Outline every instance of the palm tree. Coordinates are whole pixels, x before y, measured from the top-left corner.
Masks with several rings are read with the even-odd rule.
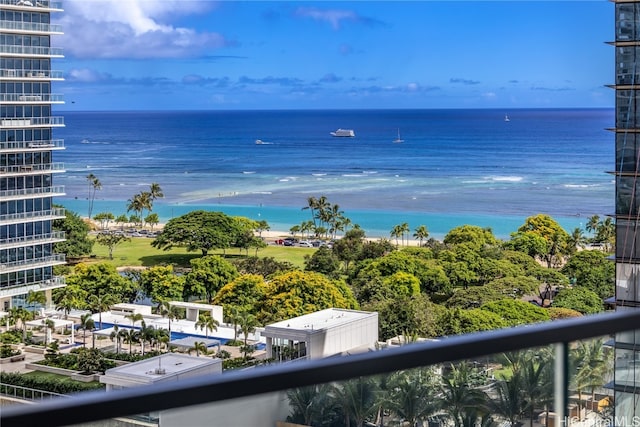
[[[463,427],[465,420],[469,419],[469,413],[478,414],[477,409],[485,406],[486,396],[483,392],[472,386],[470,382],[470,368],[464,363],[457,366],[452,366],[451,373],[443,377],[442,381],[441,400],[442,408],[453,422],[455,427]]]
[[[567,248],[570,255],[576,252],[577,248],[582,248],[586,247],[587,239],[584,235],[583,230],[576,226],[572,232],[567,242]]]
[[[88,218],[92,218],[93,205],[96,191],[102,188],[102,185],[98,178],[91,172],[86,178],[89,184],[89,199]]]
[[[377,385],[372,378],[364,377],[360,377],[355,379],[349,380],[336,385],[333,390],[337,405],[341,408],[344,415],[344,425],[350,427],[352,419],[357,427],[362,427],[365,421],[370,418],[376,413],[378,408],[377,401],[377,393],[378,389]]]
[[[398,246],[398,238],[402,236],[403,234],[401,233],[403,233],[401,225],[395,225],[392,229],[390,233],[390,237],[393,238],[395,238],[396,242],[396,246]]]
[[[93,319],[91,314],[83,314],[80,318],[80,324],[79,328],[83,330],[83,347],[86,347],[86,331],[89,330],[91,331],[95,329],[95,323]]]
[[[22,307],[12,307],[9,311],[9,318],[14,321],[17,327],[18,321],[20,321],[23,336],[22,341],[26,343],[26,322],[34,318],[33,312],[29,311]]]
[[[135,212],[138,219],[142,218],[142,211],[146,208],[145,201],[140,194],[137,194],[127,201],[127,213],[131,211]]]
[[[217,330],[217,326],[219,326],[219,322],[213,318],[210,312],[199,313],[198,320],[195,324],[196,327],[202,330],[204,329],[206,337],[208,338],[208,334],[209,330],[213,331]]]
[[[415,369],[417,370],[395,372],[391,377],[387,386],[389,390],[389,399],[386,403],[386,409],[390,410],[410,426],[417,426],[419,421],[423,421],[436,412],[438,408],[433,379],[433,373],[428,369]]]
[[[159,184],[157,183],[152,183],[150,186],[149,194],[150,200],[154,201],[159,198],[164,198],[164,195],[162,190]]]
[[[168,329],[169,341],[171,341],[171,324],[172,320],[178,320],[182,318],[182,311],[177,307],[172,305],[167,301],[161,301],[158,307],[158,313],[164,317],[167,317],[168,321]]]
[[[114,325],[112,329],[113,329],[111,333],[110,332],[110,337],[111,341],[116,341],[116,354],[119,354],[120,346],[120,341],[123,336],[121,333],[123,331],[120,331],[118,325]]]
[[[242,348],[242,352],[244,353],[244,358],[248,359],[249,355],[253,352],[253,346],[248,346],[247,342],[249,334],[255,332],[255,328],[258,324],[257,317],[247,311],[243,311],[239,313],[238,321],[240,329],[244,336],[244,344]]]
[[[112,304],[116,303],[115,296],[108,294],[106,295],[91,295],[89,298],[88,307],[91,312],[99,314],[99,329],[102,329],[102,312],[109,311]]]
[[[129,344],[129,354],[132,354],[132,345],[137,342],[139,341],[139,332],[133,329],[124,329],[119,331],[119,335],[123,337],[124,338],[124,342]]]
[[[494,389],[495,397],[489,401],[489,406],[493,412],[502,416],[508,420],[511,426],[516,426],[527,406],[524,394],[521,387],[521,378],[519,373],[515,372],[509,380],[502,380],[497,382]]]
[[[595,388],[603,386],[604,382],[604,378],[610,369],[610,365],[607,361],[602,339],[595,339],[584,342],[580,341],[577,348],[573,351],[572,356],[574,375],[572,375],[573,385],[578,393],[578,412],[580,413],[582,398],[582,390],[589,389],[594,399]]]
[[[124,318],[130,319],[132,324],[132,327],[135,327],[135,323],[139,321],[143,321],[143,315],[139,313],[133,313],[129,315],[124,316],[126,317]]]
[[[190,355],[192,351],[196,351],[196,355],[198,358],[201,352],[206,355],[208,351],[207,347],[204,342],[202,342],[196,341],[191,349],[189,349],[189,353]]]
[[[428,238],[429,234],[427,227],[424,225],[419,225],[414,231],[413,237],[419,240],[419,245],[421,246],[423,245],[423,241]]]
[[[585,226],[586,230],[593,233],[597,230],[600,223],[600,217],[597,215],[593,215],[592,218],[591,216]]]
[[[148,342],[151,346],[156,337],[156,329],[150,326],[147,326],[145,322],[141,321],[141,328],[138,337],[141,344],[141,351],[144,356],[145,352],[145,343]]]
[[[55,324],[54,320],[47,318],[46,319],[42,319],[42,323],[45,328],[45,338],[44,343],[45,347],[47,346],[52,332],[55,330]]]
[[[335,401],[331,395],[333,388],[330,384],[324,383],[301,388],[289,389],[286,393],[292,412],[291,418],[296,422],[301,422],[305,425],[321,425],[325,421],[335,414]]]
[[[39,304],[40,305],[44,306],[46,303],[46,297],[44,292],[41,292],[29,291],[27,295],[26,302],[31,305]]]

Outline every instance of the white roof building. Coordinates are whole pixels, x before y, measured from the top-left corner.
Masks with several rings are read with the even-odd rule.
[[[222,359],[213,358],[195,357],[177,353],[166,353],[158,356],[106,370],[105,374],[100,377],[100,382],[106,384],[106,391],[140,386],[169,381],[177,381],[186,378],[200,376],[208,374],[222,374]]]
[[[277,360],[291,360],[301,358],[307,358],[316,359],[341,354],[365,351],[374,348],[378,338],[378,313],[343,309],[331,308],[268,325],[262,334],[266,339],[267,358],[273,358]]]

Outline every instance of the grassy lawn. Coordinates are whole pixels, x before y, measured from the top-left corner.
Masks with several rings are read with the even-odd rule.
[[[168,251],[159,250],[151,246],[153,239],[141,237],[122,243],[115,247],[113,254],[114,260],[108,260],[108,250],[105,246],[94,244],[93,251],[94,256],[88,262],[109,262],[117,267],[124,266],[150,266],[166,264],[188,267],[190,259],[202,257],[200,252],[188,252],[183,248],[174,248]],[[310,255],[316,250],[315,248],[289,247],[271,245],[258,251],[258,257],[272,257],[279,261],[287,261],[301,268],[304,268],[304,255]],[[228,249],[225,256],[222,251],[215,251],[208,253],[223,256],[229,259],[246,256],[246,252],[235,249]],[[249,256],[255,255],[255,250],[249,250]]]

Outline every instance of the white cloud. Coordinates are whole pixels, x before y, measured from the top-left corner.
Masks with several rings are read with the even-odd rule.
[[[65,10],[59,20],[66,35],[60,37],[66,55],[84,58],[156,58],[193,57],[208,54],[211,49],[215,49],[232,44],[219,33],[199,32],[192,28],[177,27],[171,24],[171,19],[180,15],[203,13],[216,6],[215,1],[149,0],[66,0],[64,4]]]
[[[66,80],[76,82],[92,83],[106,81],[112,78],[110,74],[102,73],[86,68],[80,69],[72,69],[67,73]]]
[[[358,17],[354,12],[345,10],[323,10],[311,7],[300,7],[295,12],[296,16],[309,17],[316,20],[329,22],[334,29],[340,29],[341,21],[346,20],[350,20],[354,21],[358,19]]]

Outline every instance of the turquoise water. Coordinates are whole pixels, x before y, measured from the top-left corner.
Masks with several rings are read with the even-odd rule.
[[[391,229],[400,223],[407,222],[412,231],[420,225],[426,225],[432,237],[440,239],[450,230],[455,227],[467,224],[491,228],[496,236],[500,238],[507,238],[523,224],[526,217],[522,216],[504,216],[464,213],[443,215],[438,213],[424,213],[405,211],[401,213],[369,210],[346,210],[345,215],[351,219],[354,224],[359,224],[366,232],[368,237],[389,237]],[[257,220],[266,220],[270,226],[271,230],[287,232],[291,226],[311,219],[309,211],[296,208],[282,207],[252,206],[239,206],[215,204],[211,205],[176,205],[155,203],[154,211],[161,217],[161,223],[194,210],[205,210],[220,211],[233,216],[243,216]],[[126,212],[126,201],[94,201],[94,212],[111,212],[117,216]],[[569,232],[576,227],[584,228],[587,218],[579,217],[553,217]],[[87,205],[87,200],[59,200],[66,208],[86,215]]]

